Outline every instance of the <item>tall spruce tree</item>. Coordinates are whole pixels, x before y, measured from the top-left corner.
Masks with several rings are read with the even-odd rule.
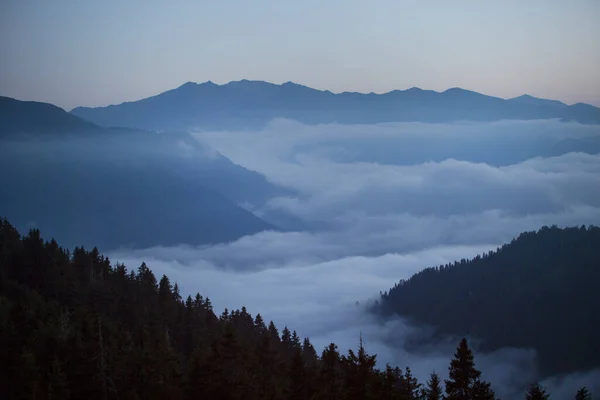
[[[425,400],[442,400],[443,396],[443,393],[441,385],[441,381],[439,377],[436,373],[432,373],[429,380],[426,382],[426,386],[423,391],[424,396],[423,396]]]
[[[549,395],[543,387],[537,383],[530,385],[526,394],[525,400],[549,400]]]
[[[581,387],[577,392],[575,398],[575,400],[590,400],[592,399],[591,394],[586,387]]]
[[[415,400],[419,398],[421,393],[421,387],[422,385],[418,382],[417,378],[413,376],[410,367],[407,366],[404,373],[401,377],[401,394],[403,399],[410,400]]]
[[[342,398],[342,389],[343,385],[342,378],[342,372],[339,352],[337,347],[334,343],[330,343],[330,345],[323,350],[321,357],[321,364],[318,377],[318,391],[317,398],[320,400]]]
[[[489,384],[480,380],[481,372],[475,368],[474,357],[472,352],[468,345],[466,338],[462,338],[449,368],[449,379],[445,381],[446,400],[453,400],[494,399],[494,394]]]

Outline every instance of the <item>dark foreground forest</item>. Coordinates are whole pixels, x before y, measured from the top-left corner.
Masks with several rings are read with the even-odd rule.
[[[463,259],[452,264],[426,269],[399,283],[382,297],[378,311],[386,315],[399,314],[436,327],[439,333],[474,336],[483,339],[482,349],[491,350],[506,346],[537,349],[541,372],[547,376],[579,370],[587,370],[600,367],[600,261],[600,227],[582,227],[568,228],[544,227],[536,232],[527,232],[493,252],[467,260]]]
[[[134,272],[119,264],[113,265],[95,249],[88,251],[77,247],[71,252],[60,247],[54,240],[44,241],[36,229],[23,237],[5,220],[0,220],[0,392],[5,399],[319,399],[447,399],[451,400],[494,399],[493,387],[481,379],[466,339],[460,341],[454,359],[449,360],[448,380],[433,374],[427,382],[418,382],[412,375],[409,367],[376,368],[376,355],[369,355],[357,336],[357,350],[344,352],[333,343],[324,349],[315,349],[308,338],[301,340],[296,333],[285,327],[279,331],[273,322],[266,323],[259,314],[253,317],[245,308],[216,315],[209,298],[199,294],[182,299],[176,284],[172,285],[165,275],[159,281],[144,263]],[[526,399],[548,399],[543,388],[533,383]],[[589,399],[589,393],[583,388],[572,398]],[[576,237],[598,234],[597,230],[585,230]]]

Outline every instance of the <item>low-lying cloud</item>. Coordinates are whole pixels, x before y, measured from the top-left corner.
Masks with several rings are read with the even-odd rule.
[[[318,352],[331,342],[335,342],[343,353],[350,348],[356,348],[361,334],[368,352],[377,354],[380,367],[388,363],[402,367],[410,366],[414,374],[424,381],[432,371],[445,375],[459,338],[450,338],[427,347],[413,348],[410,344],[412,337],[422,338],[430,333],[427,328],[414,325],[400,317],[383,322],[364,311],[364,302],[373,298],[380,290],[391,287],[397,280],[410,277],[414,273],[427,266],[443,264],[464,257],[469,258],[495,247],[491,244],[474,246],[443,246],[404,254],[390,253],[379,256],[350,256],[322,262],[294,261],[294,255],[287,260],[280,256],[278,260],[260,264],[260,268],[245,270],[225,268],[232,263],[225,255],[228,251],[240,257],[254,255],[251,246],[243,250],[238,243],[233,243],[215,253],[213,248],[194,248],[187,246],[115,252],[110,257],[135,269],[144,260],[158,275],[165,274],[178,283],[182,294],[200,293],[210,298],[218,314],[224,309],[238,309],[245,305],[254,316],[258,311],[267,321],[272,319],[280,330],[285,326],[297,330],[299,335],[310,338]],[[486,378],[492,381],[497,392],[504,399],[522,398],[522,389],[539,378],[536,369],[536,355],[534,350],[505,348],[491,353],[476,352],[476,362]],[[574,394],[573,387],[581,383],[591,386],[598,373],[593,371],[574,378],[553,378],[544,383],[556,393]],[[279,241],[292,240],[299,238],[287,233],[279,233]]]
[[[319,350],[334,340],[343,351],[355,347],[362,332],[368,351],[378,354],[379,362],[411,367],[422,381],[433,371],[445,374],[457,342],[452,338],[437,345],[416,350],[407,345],[413,335],[427,335],[427,331],[400,318],[383,322],[364,312],[363,303],[423,268],[475,256],[505,243],[523,231],[539,229],[543,224],[564,226],[600,224],[600,155],[578,153],[542,158],[545,149],[560,140],[600,134],[599,127],[549,121],[437,124],[388,124],[369,126],[324,125],[311,127],[287,121],[277,121],[260,132],[200,132],[195,136],[238,164],[261,173],[271,181],[294,190],[299,195],[275,197],[253,212],[285,227],[289,221],[300,221],[305,230],[293,232],[264,232],[229,243],[212,246],[181,246],[117,251],[109,256],[135,269],[143,260],[158,274],[164,273],[179,284],[183,294],[200,293],[211,298],[217,310],[245,307],[275,321],[280,330],[285,324],[303,336],[309,336]],[[503,349],[489,354],[476,353],[476,361],[503,399],[522,398],[521,388],[537,379],[535,351],[528,349]],[[591,385],[600,374],[592,372],[544,381],[557,398],[574,395],[574,385]]]

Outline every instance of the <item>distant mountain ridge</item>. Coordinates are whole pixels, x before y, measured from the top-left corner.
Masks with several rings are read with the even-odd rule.
[[[331,123],[364,124],[391,122],[420,122],[439,123],[463,120],[482,121],[492,121],[508,119],[556,119],[591,124],[600,124],[600,108],[581,103],[570,106],[554,100],[539,99],[526,95],[507,100],[459,88],[452,88],[442,92],[413,88],[405,90],[394,90],[383,94],[346,92],[336,94],[326,90],[318,90],[291,82],[277,84],[261,81],[240,80],[218,85],[210,81],[199,83],[188,82],[174,89],[141,100],[96,108],[78,107],[72,110],[72,114],[102,126],[118,126],[156,130],[225,129],[259,128],[276,118],[286,118],[309,124]]]

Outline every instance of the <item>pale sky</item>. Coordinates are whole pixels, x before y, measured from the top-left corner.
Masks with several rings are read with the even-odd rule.
[[[275,0],[0,0],[0,94],[24,100],[46,101],[68,109],[81,105],[98,106],[140,99],[174,88],[188,81],[224,83],[232,80],[253,79],[280,83],[292,81],[320,89],[340,91],[380,92],[417,86],[425,89],[442,90],[457,86],[500,97],[513,97],[526,93],[536,96],[561,100],[567,103],[586,102],[600,106],[600,0],[411,0],[305,0],[299,1]]]

